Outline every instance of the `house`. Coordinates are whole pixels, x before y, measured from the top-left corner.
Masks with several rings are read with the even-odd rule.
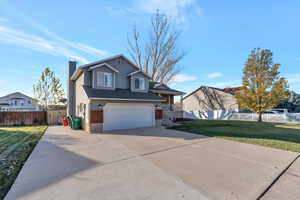
[[[201,86],[201,87],[192,92],[184,97],[181,101],[182,105],[182,108],[185,113],[192,113],[196,118],[214,119],[223,117],[233,111],[239,111],[239,106],[236,99],[232,93],[233,89],[225,89],[227,90],[206,86]],[[187,115],[184,116],[187,117]]]
[[[241,93],[244,87],[245,86],[240,86],[238,87],[228,87],[221,90],[224,92],[229,93],[233,95],[238,94],[236,93]]]
[[[15,92],[2,97],[0,97],[0,111],[32,111],[40,109],[38,107],[37,100],[19,92]]]
[[[69,116],[78,116],[82,118],[82,124],[84,129],[89,132],[102,132],[108,130],[112,130],[154,126],[161,125],[163,109],[171,110],[174,102],[174,96],[183,95],[184,93],[174,90],[163,84],[153,82],[149,76],[123,55],[118,55],[109,58],[77,67],[74,61],[69,61],[68,72],[68,104],[67,108]]]

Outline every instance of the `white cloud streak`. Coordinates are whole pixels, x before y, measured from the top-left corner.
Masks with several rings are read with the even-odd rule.
[[[211,79],[219,78],[222,77],[222,73],[218,72],[214,73],[208,74],[208,78]]]
[[[82,63],[87,63],[90,61],[80,54],[85,53],[90,55],[97,56],[102,56],[106,55],[106,52],[89,46],[84,44],[69,41],[62,38],[53,33],[46,30],[43,30],[46,34],[52,37],[54,39],[47,39],[40,36],[35,35],[26,33],[9,27],[8,26],[0,25],[0,42],[2,43],[11,44],[39,52],[50,55],[55,56],[61,56],[76,60]],[[74,50],[80,51],[76,53]]]
[[[222,82],[211,84],[212,87],[233,87],[240,86],[241,84],[240,80],[234,80],[236,81],[232,81]]]
[[[197,77],[188,75],[186,74],[179,74],[175,75],[175,76],[172,81],[173,85],[175,83],[181,83],[190,81],[194,81],[198,79]]]
[[[197,3],[196,0],[136,0],[136,5],[137,9],[141,10],[148,13],[154,13],[158,10],[163,13],[171,17],[180,22],[184,22],[186,19],[186,12],[192,13],[190,12],[193,11],[198,15],[202,13],[201,9]]]

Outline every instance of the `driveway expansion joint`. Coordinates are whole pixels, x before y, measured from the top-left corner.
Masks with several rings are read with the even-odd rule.
[[[272,188],[285,173],[287,173],[288,169],[296,162],[296,160],[300,158],[300,154],[298,154],[294,160],[289,164],[288,164],[286,168],[282,170],[282,171],[271,183],[259,196],[257,199],[258,200],[259,200]]]
[[[181,145],[178,145],[171,147],[159,150],[146,153],[139,154],[125,158],[108,162],[101,165],[103,166],[117,163],[130,160],[136,158],[140,157],[144,157],[148,155],[164,152],[180,148],[192,145],[198,144],[204,142],[202,139],[201,141],[189,143]],[[211,141],[213,141],[217,139],[215,138],[209,138],[205,140],[206,142]]]

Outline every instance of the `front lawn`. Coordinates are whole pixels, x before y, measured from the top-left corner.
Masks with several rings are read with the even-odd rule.
[[[186,122],[179,126],[173,127],[173,129],[185,131],[214,137],[218,137],[231,140],[248,143],[280,149],[289,151],[300,152],[300,124],[293,124],[273,123],[261,122],[263,123],[244,121],[236,121],[214,120],[195,120],[197,121]]]
[[[8,191],[10,187],[13,183],[18,174],[26,160],[41,137],[45,131],[47,127],[45,126],[29,126],[25,127],[0,127],[0,199],[3,199],[5,195]]]

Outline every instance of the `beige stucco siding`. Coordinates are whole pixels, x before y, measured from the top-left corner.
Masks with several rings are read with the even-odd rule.
[[[79,117],[82,117],[83,121],[83,125],[89,121],[89,117],[88,113],[89,105],[88,106],[89,101],[87,96],[82,86],[84,85],[84,73],[82,73],[78,78],[75,83],[75,115]]]
[[[182,106],[183,104],[183,110],[186,111],[203,111],[222,110],[238,110],[238,105],[236,100],[234,96],[228,93],[223,92],[219,90],[211,88],[200,88],[200,89],[189,96],[183,99]]]

